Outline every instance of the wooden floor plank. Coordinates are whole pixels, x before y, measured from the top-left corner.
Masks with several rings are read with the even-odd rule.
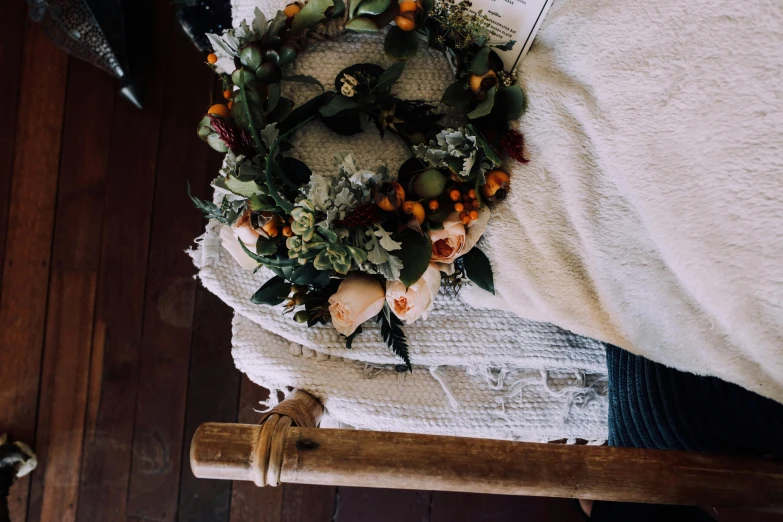
[[[522,519],[528,522],[582,522],[584,518],[575,500],[558,498],[487,495],[445,492],[434,492],[432,497],[431,514],[430,522],[515,522]]]
[[[2,284],[2,275],[8,217],[8,210],[13,164],[16,123],[19,104],[20,84],[24,43],[24,33],[26,14],[26,4],[22,2],[3,2],[0,6],[0,69],[6,79],[0,83],[0,100],[4,101],[0,106],[0,284]]]
[[[340,487],[338,491],[338,503],[334,522],[363,522],[372,520],[374,522],[396,522],[400,521],[413,522],[430,522],[430,505],[433,492],[425,491]]]
[[[51,44],[39,26],[29,23],[26,29],[24,55],[21,77],[22,90],[19,105],[25,109],[19,113],[15,130],[14,158],[5,250],[2,292],[0,296],[0,345],[4,350],[0,373],[3,392],[0,397],[0,429],[8,431],[15,437],[33,443],[35,434],[36,413],[46,308],[54,211],[60,155],[61,131],[67,74],[68,57]],[[25,521],[30,479],[24,479],[12,488],[9,502],[14,521]]]
[[[190,259],[183,252],[203,230],[203,220],[186,195],[186,182],[190,182],[195,192],[202,195],[207,179],[216,176],[220,158],[195,135],[194,127],[208,106],[208,87],[212,85],[213,73],[204,64],[204,56],[198,53],[179,28],[172,27],[173,34],[168,50],[170,57],[167,67],[164,101],[165,109],[160,139],[145,302],[143,337],[140,358],[132,463],[127,512],[129,520],[175,520],[183,443],[187,383],[196,282],[193,278],[195,270]]]
[[[231,514],[230,522],[281,522],[283,495],[283,487],[271,487],[259,488],[254,483],[246,481],[236,481],[232,487]],[[239,410],[236,423],[257,424],[262,415],[257,411],[261,407],[260,402],[268,399],[269,391],[250,381],[246,376],[242,374],[240,393]]]
[[[150,227],[158,150],[158,141],[163,109],[163,80],[167,54],[160,50],[166,48],[170,32],[171,3],[146,0],[134,4],[137,9],[127,14],[139,23],[141,39],[135,49],[142,56],[143,110],[138,109],[119,96],[115,102],[108,161],[109,176],[105,193],[102,250],[99,270],[84,452],[77,520],[84,522],[125,521],[130,470],[139,358],[142,336],[142,325]]]
[[[94,313],[95,291],[101,248],[101,236],[108,141],[116,81],[104,72],[80,60],[71,60],[69,67],[68,82],[52,254],[52,264],[39,404],[36,446],[41,464],[33,480],[29,520],[36,522],[68,522],[75,519],[79,481]]]
[[[283,491],[282,522],[331,522],[336,508],[340,506],[337,503],[337,488],[330,486],[320,486],[297,484],[283,484]]]
[[[217,297],[200,285],[197,290],[187,400],[184,445],[183,450],[178,520],[182,522],[229,522],[232,483],[228,481],[196,479],[190,469],[189,456],[190,442],[198,426],[205,422],[236,422],[240,384],[240,372],[235,368],[231,351],[231,319],[234,312]]]

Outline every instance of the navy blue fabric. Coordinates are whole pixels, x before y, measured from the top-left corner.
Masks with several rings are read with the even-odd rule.
[[[771,456],[783,459],[783,405],[737,386],[713,377],[702,377],[672,369],[632,354],[615,346],[606,345],[609,389],[609,445],[618,446]]]

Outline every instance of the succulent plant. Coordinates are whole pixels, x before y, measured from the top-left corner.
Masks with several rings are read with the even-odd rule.
[[[315,232],[316,216],[316,210],[313,205],[309,200],[302,200],[291,212],[291,217],[294,219],[290,226],[294,234],[301,237],[305,243],[311,241]]]

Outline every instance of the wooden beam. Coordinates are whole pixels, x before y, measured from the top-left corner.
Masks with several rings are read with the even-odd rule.
[[[783,463],[723,455],[610,447],[555,445],[415,434],[289,427],[282,440],[281,463],[270,462],[269,466],[280,465],[280,482],[290,483],[434,490],[516,495],[563,497],[633,502],[772,508],[783,506]],[[272,449],[261,446],[263,426],[209,423],[201,426],[195,434],[191,448],[191,464],[196,477],[252,481],[259,473],[274,476],[267,468],[258,470],[255,455],[269,455]]]

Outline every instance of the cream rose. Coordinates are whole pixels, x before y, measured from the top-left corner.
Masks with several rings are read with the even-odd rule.
[[[399,281],[386,281],[386,300],[394,314],[407,324],[411,324],[420,318],[426,319],[433,306],[435,297],[439,290],[441,282],[440,269],[431,263],[426,271],[418,281],[406,289],[405,285]]]
[[[247,270],[255,269],[258,265],[258,262],[252,259],[242,248],[239,243],[239,240],[233,228],[227,225],[220,228],[220,235],[222,246],[231,254],[241,267]],[[244,243],[252,252],[255,248],[255,244]]]
[[[329,310],[334,328],[341,334],[349,337],[361,324],[375,316],[382,310],[385,300],[385,292],[380,282],[368,275],[353,273],[341,282],[336,293],[329,297]]]
[[[439,230],[430,229],[428,233],[432,243],[432,262],[443,264],[451,264],[454,260],[472,249],[483,234],[486,229],[490,214],[489,209],[484,205],[479,212],[479,218],[468,225],[467,231],[460,218],[458,212],[452,212],[443,223],[443,228]]]

